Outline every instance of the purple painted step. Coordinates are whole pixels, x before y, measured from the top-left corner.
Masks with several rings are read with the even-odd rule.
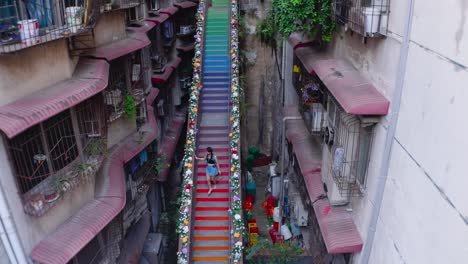
[[[230,91],[226,89],[224,90],[202,90],[202,95],[207,94],[228,94]]]
[[[200,126],[199,130],[229,130],[230,127],[228,126]]]
[[[204,96],[202,95],[203,100],[229,100],[229,96]]]
[[[202,111],[201,109],[202,113],[227,113],[228,111],[228,109],[202,109]]]
[[[201,105],[203,109],[203,107],[208,107],[215,106],[213,107],[220,106],[225,107],[229,105],[229,102],[227,101],[225,102],[218,103],[208,102],[205,103],[203,101]]]

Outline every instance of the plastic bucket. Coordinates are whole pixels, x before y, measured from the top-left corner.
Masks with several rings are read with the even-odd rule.
[[[280,212],[278,207],[275,207],[273,211],[273,221],[276,222],[280,222]]]
[[[292,236],[292,235],[288,227],[289,226],[283,225],[281,227],[281,235],[283,235],[285,241],[290,239]]]
[[[36,44],[40,42],[39,35],[39,24],[37,19],[31,19],[27,20],[22,20],[18,21],[18,26],[23,46],[24,45],[31,45]]]
[[[67,26],[69,27],[72,33],[76,33],[81,27],[82,23],[82,16],[81,7],[75,6],[71,7],[67,7],[65,10],[65,14]]]

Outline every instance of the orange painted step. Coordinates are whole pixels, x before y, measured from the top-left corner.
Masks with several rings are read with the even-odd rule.
[[[215,189],[211,192],[214,193],[229,193],[229,189]],[[197,189],[197,193],[208,193],[208,189]]]
[[[194,245],[193,250],[204,250],[202,251],[209,250],[228,250],[228,247],[226,246],[195,246]]]
[[[215,183],[218,184],[229,184],[229,181],[227,180],[219,180]],[[197,184],[207,184],[207,181],[205,180],[201,180],[197,181]]]
[[[195,211],[226,211],[230,208],[226,207],[197,207],[196,206]]]
[[[229,216],[195,216],[195,220],[206,221],[218,221],[229,220]]]
[[[225,230],[229,230],[229,227],[227,226],[196,226],[195,225],[194,230],[207,231],[212,231]]]
[[[195,261],[227,261],[229,260],[229,256],[210,257],[196,256],[195,255],[192,259]]]
[[[194,236],[194,240],[199,241],[214,241],[229,240],[229,237],[227,236]]]
[[[195,201],[200,202],[228,202],[229,200],[229,198],[227,197],[218,198],[212,197],[200,197],[195,199],[197,200]]]

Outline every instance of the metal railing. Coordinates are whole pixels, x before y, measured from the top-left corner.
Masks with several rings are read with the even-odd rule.
[[[102,8],[101,0],[32,0],[28,1],[12,0],[5,0],[0,2],[0,54],[12,52],[62,38],[69,37],[85,32],[94,27],[102,12]]]

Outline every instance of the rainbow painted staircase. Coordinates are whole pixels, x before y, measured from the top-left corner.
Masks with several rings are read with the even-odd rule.
[[[229,0],[212,0],[212,6],[208,8],[206,15],[206,22],[202,81],[203,87],[200,94],[199,105],[201,117],[201,121],[197,138],[198,146],[197,152],[199,156],[205,156],[207,147],[212,146],[220,164],[221,173],[216,186],[211,195],[208,195],[208,187],[206,177],[206,165],[204,161],[196,163],[194,182],[195,190],[193,194],[194,210],[192,214],[191,255],[192,263],[229,263],[230,249],[230,217],[228,211],[230,207],[229,173],[230,163],[229,135],[230,131],[229,123],[230,111],[229,105],[230,99],[230,60],[229,53],[230,25]]]

